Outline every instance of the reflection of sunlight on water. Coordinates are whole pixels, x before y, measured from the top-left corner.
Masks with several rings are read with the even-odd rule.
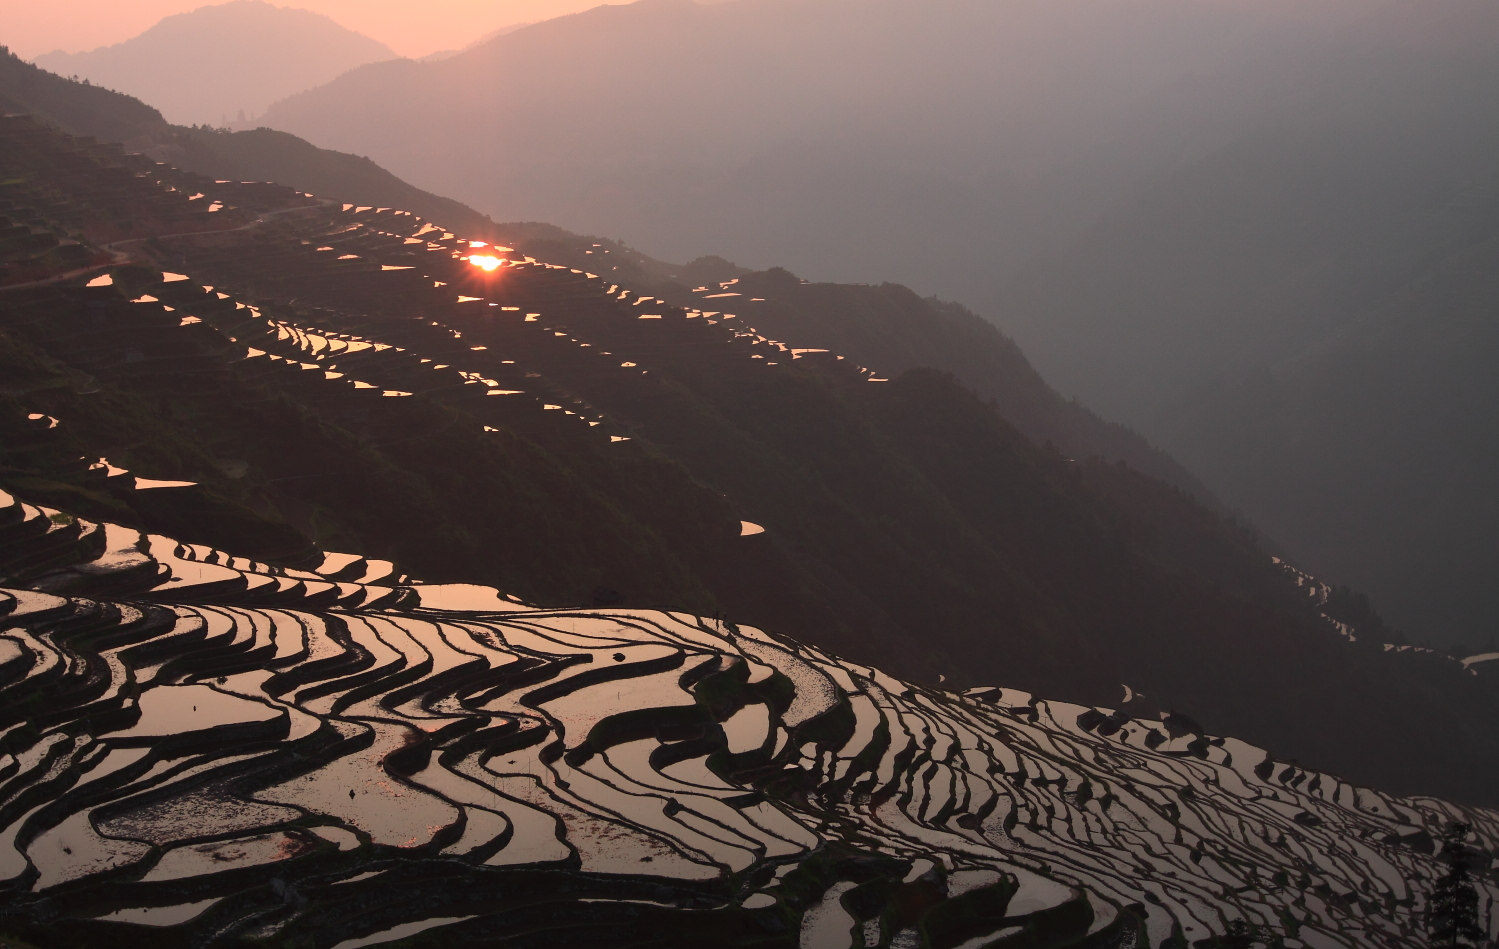
[[[472,255],[468,259],[471,264],[488,272],[492,272],[502,265],[503,260],[497,256],[489,255]]]

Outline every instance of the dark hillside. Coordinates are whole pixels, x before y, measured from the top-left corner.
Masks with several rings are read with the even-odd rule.
[[[415,189],[368,160],[313,146],[295,136],[265,128],[235,133],[168,125],[134,99],[62,79],[8,56],[0,60],[0,96],[8,96],[14,110],[33,112],[74,134],[125,142],[159,160],[214,178],[276,181],[313,194],[358,205],[405,208],[473,235],[503,240],[540,257],[583,269],[596,265],[595,249],[611,248],[610,277],[688,307],[720,281],[743,279],[736,307],[745,308],[756,295],[770,302],[753,307],[755,324],[797,348],[829,348],[892,374],[923,366],[948,370],[975,392],[995,401],[1001,413],[1034,440],[1051,443],[1070,456],[1119,460],[1186,489],[1205,503],[1217,504],[1192,474],[1126,428],[1106,422],[1075,402],[1065,401],[1038,375],[1012,341],[961,306],[922,299],[904,288],[805,283],[778,269],[755,275],[726,262],[675,265],[657,261],[614,242],[601,243],[546,224],[496,224],[460,203]]]
[[[702,258],[681,266],[657,261],[616,242],[581,237],[544,224],[500,224],[493,233],[525,252],[580,268],[598,267],[607,250],[610,277],[651,292],[680,305],[731,310],[794,349],[831,350],[892,375],[916,368],[937,368],[950,373],[1034,441],[1051,444],[1068,456],[1119,460],[1188,491],[1205,505],[1220,506],[1195,476],[1130,429],[1105,421],[1075,400],[1065,400],[1036,372],[1014,341],[961,305],[919,296],[904,286],[819,283],[805,281],[781,267],[756,273],[719,258]]]
[[[24,61],[5,48],[0,50],[0,106],[7,112],[22,112],[37,115],[75,135],[93,136],[105,141],[133,141],[145,131],[158,129],[166,124],[159,111],[133,97],[101,87],[67,80]]]

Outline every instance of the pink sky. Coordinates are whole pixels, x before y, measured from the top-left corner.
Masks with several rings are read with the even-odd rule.
[[[342,25],[388,45],[400,55],[417,57],[441,50],[458,48],[497,28],[516,23],[533,22],[590,8],[610,0],[271,0],[276,5],[320,12]],[[140,34],[166,16],[216,4],[211,0],[0,0],[0,42],[25,59],[59,49],[74,53],[116,43]]]

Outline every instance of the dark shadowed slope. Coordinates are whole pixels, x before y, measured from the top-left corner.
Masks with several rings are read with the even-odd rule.
[[[679,306],[585,270],[471,242],[405,211],[320,203],[286,187],[208,180],[14,118],[6,121],[4,196],[16,235],[79,235],[68,260],[19,240],[3,277],[6,485],[38,501],[278,562],[313,562],[310,542],[366,551],[430,579],[488,582],[542,604],[623,603],[726,613],[919,678],[962,684],[1000,681],[1062,698],[1112,703],[1127,688],[1204,723],[1391,790],[1430,790],[1468,801],[1491,800],[1499,758],[1488,724],[1499,714],[1489,682],[1450,658],[1385,649],[1373,625],[1337,626],[1318,586],[1275,563],[1251,536],[1173,489],[1120,466],[1072,461],[1035,445],[950,377],[927,370],[886,378],[836,353],[801,351],[758,331],[746,314]],[[126,492],[122,469],[187,485]],[[139,261],[106,268],[116,253]],[[493,254],[489,272],[470,260]]]
[[[682,305],[694,304],[700,284],[744,277],[775,304],[756,313],[766,329],[796,347],[833,349],[894,374],[923,365],[948,371],[981,396],[995,400],[1002,414],[1035,441],[1052,443],[1069,456],[1120,460],[1191,492],[1204,503],[1215,504],[1210,493],[1191,474],[1129,430],[1103,421],[1080,405],[1063,400],[1035,372],[1011,340],[960,307],[921,299],[903,288],[803,283],[776,271],[757,278],[731,264],[704,259],[685,266],[662,263],[611,241],[610,272],[618,279]],[[548,225],[498,224],[460,203],[416,189],[366,159],[315,147],[294,136],[264,128],[232,133],[166,125],[155,112],[130,97],[64,80],[10,57],[0,60],[0,99],[10,110],[37,113],[72,133],[122,141],[160,160],[216,178],[275,181],[352,204],[406,208],[479,237],[495,236],[551,260],[587,269],[597,242]],[[740,296],[747,304],[754,293]]]
[[[1105,421],[1078,402],[1065,400],[1040,377],[1016,345],[990,323],[958,304],[919,297],[905,286],[811,283],[781,268],[755,273],[716,257],[700,258],[682,266],[656,261],[617,242],[577,236],[546,225],[501,224],[492,232],[525,252],[581,268],[601,268],[613,279],[647,290],[679,305],[734,311],[793,349],[834,351],[893,374],[928,366],[952,373],[965,387],[992,403],[998,412],[1034,442],[1051,445],[1069,456],[1120,461],[1193,494],[1200,502],[1216,507],[1218,503],[1192,474],[1131,430]]]
[[[344,28],[321,14],[276,6],[261,0],[235,0],[168,17],[137,37],[114,45],[80,53],[54,52],[37,58],[38,65],[63,75],[70,75],[141,98],[155,105],[172,122],[219,126],[256,116],[275,100],[325,82],[361,64],[396,58],[387,46]]]

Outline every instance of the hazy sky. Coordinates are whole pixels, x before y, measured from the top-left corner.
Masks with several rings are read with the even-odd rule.
[[[349,28],[388,45],[400,55],[417,57],[441,50],[458,48],[490,31],[506,25],[541,20],[602,5],[602,0],[363,0],[284,0],[273,5],[317,11]],[[117,43],[138,35],[166,16],[216,4],[207,0],[0,0],[0,42],[22,57],[29,59],[54,50],[77,52]]]

